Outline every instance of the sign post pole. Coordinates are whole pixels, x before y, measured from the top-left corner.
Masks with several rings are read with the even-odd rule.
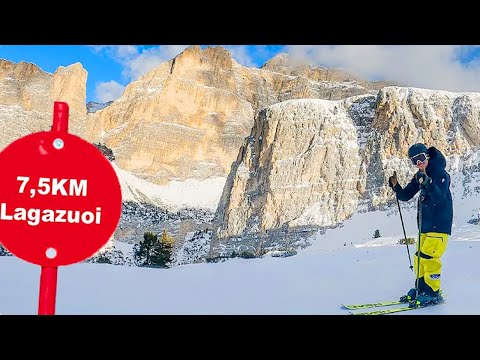
[[[56,295],[58,271],[58,267],[51,267],[42,265],[41,270],[39,292],[39,296],[38,315],[55,315]],[[61,133],[67,133],[68,131],[69,109],[68,104],[64,102],[54,102],[53,121],[51,131]]]
[[[54,315],[55,313],[57,282],[58,267],[52,267],[42,266],[41,269],[39,297],[38,315]]]

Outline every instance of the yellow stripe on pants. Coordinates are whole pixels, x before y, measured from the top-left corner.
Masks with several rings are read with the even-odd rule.
[[[420,257],[420,268],[418,268],[418,256],[414,256],[414,268],[415,272],[419,271],[417,275],[418,278],[424,277],[425,283],[432,288],[433,292],[440,289],[441,279],[440,280],[442,266],[441,257],[446,249],[449,235],[445,233],[429,232],[427,233],[421,233],[420,238],[420,242],[417,242],[417,255],[419,244],[421,247],[421,253],[430,256],[431,258]]]

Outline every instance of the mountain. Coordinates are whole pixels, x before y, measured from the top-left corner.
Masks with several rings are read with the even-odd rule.
[[[275,58],[260,69],[244,67],[236,62],[228,51],[221,47],[210,47],[203,50],[198,46],[191,46],[171,60],[160,65],[127,86],[122,96],[102,111],[90,114],[87,129],[89,141],[104,144],[113,150],[119,167],[155,184],[164,185],[172,181],[203,180],[214,177],[227,177],[232,164],[245,137],[249,135],[257,113],[267,106],[291,99],[311,98],[340,99],[365,93],[376,94],[379,86],[364,81],[360,83],[352,77],[341,72],[330,72],[320,68],[308,67],[309,71],[304,71],[305,67],[283,73],[272,65],[279,59],[286,59],[286,54]]]
[[[52,124],[53,108],[54,101],[64,101],[68,103],[70,111],[69,126],[69,133],[85,138],[86,112],[86,87],[87,73],[80,63],[73,64],[67,67],[60,66],[53,74],[42,71],[37,65],[25,62],[16,63],[0,58],[0,119],[0,151],[13,141],[30,133],[49,130]]]
[[[240,150],[224,189],[215,218],[212,256],[224,255],[230,252],[247,251],[256,254],[281,247],[287,230],[291,247],[303,247],[314,234],[339,225],[359,212],[387,209],[395,205],[387,183],[388,177],[396,171],[402,184],[406,184],[416,171],[406,156],[408,147],[418,141],[438,148],[447,158],[447,165],[452,177],[452,187],[458,203],[479,193],[477,179],[480,175],[477,158],[480,144],[480,121],[479,117],[480,93],[459,93],[400,87],[384,87],[375,95],[360,95],[337,101],[312,99],[290,100],[264,108],[257,117],[251,133]],[[456,215],[477,216],[478,209],[456,207]]]
[[[86,104],[87,112],[88,113],[94,113],[98,111],[102,110],[107,107],[113,103],[113,101],[110,101],[106,103],[100,103],[91,101]]]
[[[452,176],[452,190],[458,204],[475,199],[480,189],[477,184],[478,170],[478,115],[475,109],[480,100],[479,93],[458,93],[415,88],[385,87],[375,95],[360,95],[341,100],[302,99],[285,101],[266,108],[259,112],[251,131],[240,149],[222,193],[223,180],[219,177],[217,185],[210,183],[204,190],[217,191],[218,207],[213,202],[207,210],[216,212],[214,217],[207,211],[203,216],[203,231],[197,224],[184,231],[178,245],[178,254],[183,258],[196,246],[203,244],[200,248],[210,247],[209,253],[197,261],[226,257],[236,254],[254,256],[288,247],[297,249],[310,245],[317,234],[321,234],[365,213],[390,210],[396,206],[386,183],[392,172],[397,171],[401,183],[406,184],[414,171],[405,155],[409,145],[417,141],[436,145],[447,157],[448,168]],[[458,206],[455,212],[456,219],[464,223],[478,216],[478,210],[469,206]],[[141,189],[137,191],[146,199],[155,197],[160,188],[154,187],[150,192]],[[179,200],[184,194],[187,199],[193,196],[178,188],[172,192]],[[176,234],[175,226],[160,221],[161,225]],[[411,209],[416,205],[413,200],[406,205]],[[166,208],[166,203],[157,202],[159,208]],[[206,228],[213,230],[199,237]],[[187,184],[179,181],[178,186]]]
[[[35,65],[24,63],[15,64],[6,60],[2,62],[5,71],[0,72],[0,85],[6,90],[4,94],[16,93],[16,96],[6,96],[0,101],[6,116],[13,118],[0,140],[0,146],[4,146],[26,133],[50,129],[53,101],[67,101],[72,109],[70,132],[96,144],[100,144],[111,150],[119,167],[142,179],[158,185],[166,185],[171,182],[202,181],[212,178],[226,178],[245,137],[249,135],[256,114],[265,107],[288,99],[311,98],[338,99],[365,93],[375,94],[378,88],[377,84],[359,80],[340,71],[290,63],[286,54],[279,55],[269,61],[260,69],[241,66],[231,56],[230,52],[221,47],[210,47],[203,50],[198,46],[191,46],[171,60],[160,65],[136,81],[128,85],[123,95],[116,101],[103,104],[90,102],[85,106],[87,72],[78,64],[58,69],[55,75],[44,72]],[[26,99],[35,98],[34,107]],[[212,202],[217,200],[212,193]]]
[[[298,249],[310,245],[313,238],[364,214],[376,211],[390,211],[395,205],[385,181],[395,169],[404,185],[413,172],[406,158],[407,147],[418,140],[435,146],[446,154],[456,198],[459,203],[477,195],[477,153],[480,140],[479,93],[458,93],[394,86],[387,82],[368,82],[338,69],[330,69],[295,63],[284,54],[275,57],[259,69],[240,66],[225,48],[192,46],[127,86],[122,96],[102,109],[96,104],[85,105],[86,70],[79,63],[60,68],[53,74],[45,73],[34,64],[0,61],[0,113],[5,121],[0,143],[4,145],[28,133],[48,129],[51,122],[53,100],[69,101],[72,111],[70,131],[95,145],[111,162],[119,177],[124,203],[120,224],[111,241],[132,244],[141,240],[145,231],[161,232],[166,229],[176,240],[176,263],[213,260],[240,254],[244,256],[256,256],[281,249]],[[476,216],[478,209],[466,206],[455,210],[466,219]]]
[[[390,81],[377,81],[371,82],[360,78],[346,71],[340,69],[317,66],[312,66],[291,58],[287,54],[283,53],[277,55],[265,63],[260,69],[266,70],[295,78],[303,78],[314,82],[319,90],[323,88],[324,93],[314,97],[332,100],[337,100],[348,97],[377,91],[386,86],[390,86],[401,85]]]

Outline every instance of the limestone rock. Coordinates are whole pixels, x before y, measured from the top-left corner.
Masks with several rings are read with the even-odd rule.
[[[0,149],[4,148],[13,141],[30,133],[50,130],[53,118],[53,107],[55,101],[64,101],[68,103],[70,108],[69,127],[69,132],[75,135],[84,137],[86,114],[86,83],[87,73],[79,63],[65,67],[61,67],[53,74],[42,71],[37,65],[25,62],[15,63],[6,60],[0,59],[0,134]]]
[[[480,93],[458,93],[392,86],[381,89],[377,95],[361,95],[335,101],[312,99],[290,100],[267,107],[257,116],[250,135],[243,144],[230,173],[215,216],[215,226],[211,255],[246,250],[258,253],[263,248],[278,248],[286,227],[290,235],[297,233],[298,246],[304,246],[301,242],[316,231],[338,226],[355,213],[385,207],[392,203],[391,191],[386,183],[395,170],[402,185],[409,182],[415,171],[407,156],[408,147],[417,141],[436,147],[447,157],[447,166],[454,168],[460,158],[479,150],[480,141]]]
[[[146,180],[162,185],[174,180],[181,181],[191,178],[201,180],[213,177],[226,177],[244,139],[250,132],[256,114],[265,107],[288,99],[313,98],[341,99],[353,95],[368,93],[376,93],[377,89],[364,81],[361,85],[355,79],[332,72],[335,83],[327,76],[321,75],[326,71],[313,69],[307,71],[305,67],[288,73],[282,73],[268,64],[261,69],[243,67],[232,59],[230,52],[221,47],[209,47],[203,50],[198,46],[191,46],[170,61],[162,64],[127,86],[123,95],[109,106],[88,116],[87,132],[89,141],[104,144],[113,150],[119,166]]]

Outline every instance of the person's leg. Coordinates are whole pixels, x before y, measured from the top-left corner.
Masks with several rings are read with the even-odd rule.
[[[427,295],[434,296],[438,295],[441,284],[441,276],[442,264],[441,257],[445,251],[448,243],[448,234],[442,233],[430,232],[425,234],[425,238],[421,246],[420,261],[423,266],[424,281],[426,285],[424,291]]]
[[[417,239],[416,250],[416,252],[414,258],[414,269],[416,276],[416,280],[418,277],[418,285],[416,281],[415,284],[419,291],[420,292],[424,291],[425,284],[424,277],[424,272],[425,272],[423,259],[420,258],[420,267],[419,264],[419,246],[423,246],[425,242],[426,234],[427,233],[422,233],[420,234],[420,238],[419,242]]]

